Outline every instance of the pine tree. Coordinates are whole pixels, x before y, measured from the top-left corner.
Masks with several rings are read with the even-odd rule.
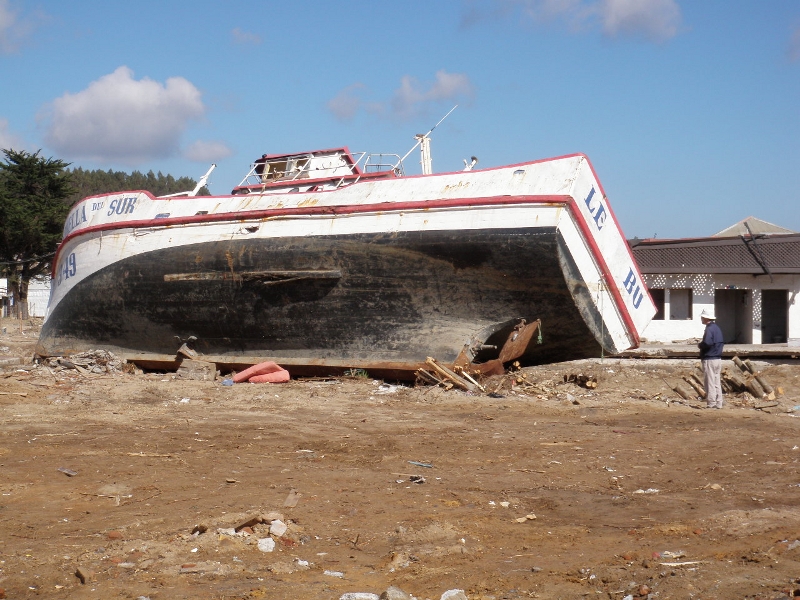
[[[39,151],[32,153],[10,150],[3,150],[6,162],[0,162],[0,273],[8,279],[18,316],[27,318],[27,299],[28,285],[31,278],[45,274],[50,271],[53,256],[61,239],[65,219],[69,211],[69,205],[65,200],[72,194],[71,175],[65,172],[68,163],[52,158],[45,159],[39,156]]]

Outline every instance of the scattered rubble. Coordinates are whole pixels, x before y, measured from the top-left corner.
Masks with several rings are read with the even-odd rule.
[[[212,592],[238,598],[305,597],[419,600],[549,597],[670,598],[707,597],[777,598],[797,596],[800,549],[796,528],[800,512],[790,501],[800,484],[794,463],[800,456],[793,419],[800,417],[798,366],[752,362],[755,374],[725,362],[744,377],[760,375],[775,390],[775,401],[742,391],[726,394],[727,411],[692,411],[699,394],[690,384],[692,400],[684,400],[667,386],[696,371],[697,360],[662,362],[606,360],[510,369],[509,373],[473,377],[486,392],[431,386],[416,388],[366,377],[293,380],[278,390],[264,386],[221,387],[219,381],[178,379],[177,373],[90,372],[47,363],[2,371],[0,382],[4,435],[0,444],[3,559],[0,583],[9,597],[202,597]],[[599,386],[590,389],[570,375],[596,376]],[[410,483],[414,474],[424,474],[424,486]]]
[[[105,350],[99,349],[74,354],[67,357],[53,357],[45,359],[40,363],[40,367],[44,366],[55,373],[64,370],[73,369],[77,371],[82,375],[115,373],[123,371],[124,361],[111,352]]]

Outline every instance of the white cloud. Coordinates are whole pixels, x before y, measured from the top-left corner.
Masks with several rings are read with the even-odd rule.
[[[183,153],[186,158],[192,161],[210,163],[219,161],[232,155],[233,153],[229,146],[223,142],[217,141],[206,141],[198,140],[189,145]]]
[[[164,84],[147,78],[136,81],[129,67],[123,66],[93,82],[84,90],[74,94],[67,93],[53,101],[49,109],[46,137],[47,145],[70,159],[85,158],[107,163],[116,162],[135,165],[157,158],[165,158],[179,153],[180,138],[191,120],[200,118],[205,111],[200,92],[192,83],[181,77],[168,78]]]
[[[245,31],[237,27],[232,30],[231,34],[235,43],[243,45],[259,45],[262,41],[261,36],[255,33]]]
[[[401,78],[400,86],[396,89],[388,102],[373,101],[369,103],[360,97],[368,92],[363,84],[357,83],[343,89],[327,103],[328,108],[337,119],[344,121],[352,120],[361,110],[383,117],[388,116],[395,119],[406,120],[428,113],[432,107],[443,102],[456,102],[470,99],[474,94],[474,87],[466,75],[439,70],[436,74],[434,82],[420,83],[414,76],[406,75]]]
[[[350,121],[363,106],[362,101],[357,93],[366,87],[360,83],[355,83],[341,90],[335,97],[328,101],[327,106],[336,118],[342,121]]]
[[[25,17],[20,18],[20,11],[12,7],[10,0],[0,0],[0,54],[11,54],[17,51],[24,40],[31,34],[35,27],[33,20]]]
[[[681,21],[681,11],[675,0],[602,0],[599,7],[603,31],[609,36],[626,35],[640,35],[655,41],[664,41],[676,35]]]
[[[489,9],[481,10],[479,2],[474,2],[462,18],[462,23],[466,26],[472,26],[487,18],[513,18],[518,11],[526,18],[536,23],[563,22],[569,30],[576,32],[600,29],[603,34],[609,37],[627,36],[645,38],[651,41],[661,42],[673,37],[678,33],[681,23],[681,12],[676,0],[497,0]]]
[[[26,145],[21,138],[12,132],[9,128],[8,120],[0,118],[0,149],[7,149],[22,150],[26,149]]]
[[[404,119],[410,118],[425,113],[430,105],[442,101],[455,101],[461,98],[470,98],[474,93],[473,87],[467,75],[450,73],[440,69],[436,74],[436,80],[428,86],[422,85],[414,78],[407,75],[402,78],[400,87],[396,90],[391,102],[392,111],[395,116]]]

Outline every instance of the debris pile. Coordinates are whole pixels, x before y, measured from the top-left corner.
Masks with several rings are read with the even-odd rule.
[[[485,388],[462,367],[456,367],[452,370],[438,361],[431,357],[427,357],[426,364],[429,368],[425,369],[421,368],[416,371],[417,381],[432,385],[439,385],[449,390],[455,387],[470,392],[485,392]]]
[[[757,371],[752,363],[749,359],[741,360],[738,356],[734,356],[732,360],[734,364],[740,370],[728,369],[723,369],[722,378],[723,392],[734,393],[747,392],[757,399],[775,400],[776,396],[776,392],[759,371]]]
[[[83,375],[93,374],[116,373],[126,370],[127,363],[111,352],[102,349],[86,351],[65,357],[52,357],[45,360],[44,364],[56,372],[64,370],[74,369]]]
[[[564,375],[564,383],[573,383],[581,387],[588,389],[593,389],[597,388],[598,384],[597,376],[595,375],[578,373],[570,373]]]
[[[219,373],[215,363],[192,359],[182,358],[176,372],[177,379],[185,379],[203,381],[215,381]]]
[[[767,381],[763,374],[757,370],[749,359],[741,360],[737,355],[732,358],[733,365],[737,368],[725,367],[721,373],[721,383],[723,394],[743,394],[748,395],[758,401],[762,400],[773,401],[784,392],[779,388],[775,389]],[[704,375],[696,368],[691,373],[684,375],[681,381],[669,386],[685,400],[706,399],[706,393],[704,387]],[[756,406],[756,408],[764,408],[764,406]]]

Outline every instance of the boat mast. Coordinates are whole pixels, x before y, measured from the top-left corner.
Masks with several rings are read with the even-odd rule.
[[[459,105],[456,105],[443,117],[425,134],[418,134],[414,136],[417,142],[392,168],[397,169],[408,156],[419,146],[421,146],[421,157],[422,173],[425,175],[432,174],[432,160],[430,150],[430,139],[429,137],[433,130],[447,118]]]
[[[188,195],[192,197],[196,196],[199,191],[205,186],[211,173],[215,168],[217,164],[212,163],[210,167],[206,173],[202,176],[196,186]]]
[[[430,139],[427,135],[417,134],[414,139],[417,139],[420,146],[422,174],[424,175],[428,175],[432,174],[432,160],[430,150]]]

